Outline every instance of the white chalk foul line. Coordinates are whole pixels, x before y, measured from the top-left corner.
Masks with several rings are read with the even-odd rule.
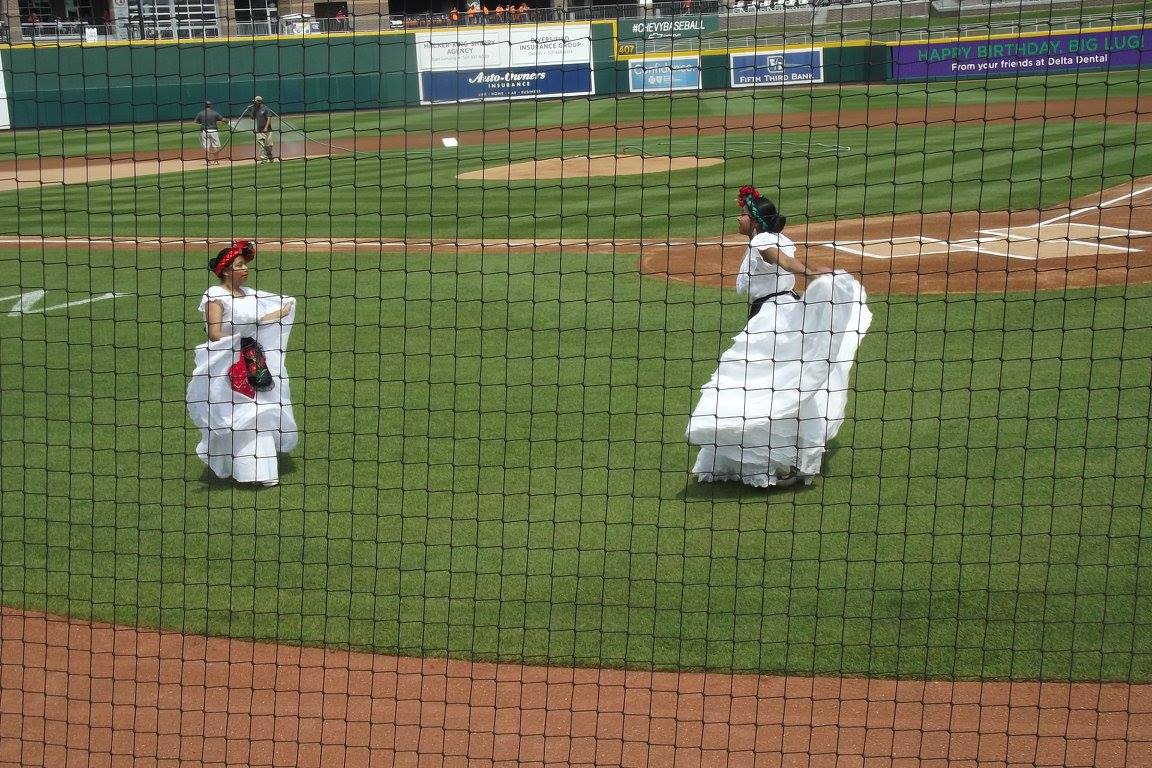
[[[12,317],[36,311],[34,307],[45,296],[45,291],[41,289],[36,289],[19,295],[18,297],[11,297],[19,299],[9,312],[7,316]]]
[[[14,296],[0,298],[0,302],[13,298],[20,298],[8,313],[8,317],[32,314],[40,314],[76,306],[123,297],[130,295],[126,293],[108,292],[100,295],[92,296],[59,304],[39,308],[35,307],[46,296],[46,291],[42,289],[37,289]]]
[[[1118,203],[1135,198],[1152,191],[1152,186],[1148,186],[1100,203],[1096,205],[1073,210],[1048,220],[1040,222],[1040,226],[1048,225],[1086,213],[1099,210],[1110,207]]]
[[[1099,250],[1107,250],[1129,253],[1139,249],[1133,249],[1128,247],[1110,244],[1099,241],[1090,241],[1074,239],[1069,238],[1066,242],[1071,245],[1078,245]]]

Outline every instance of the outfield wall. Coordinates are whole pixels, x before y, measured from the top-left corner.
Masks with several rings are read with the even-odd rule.
[[[1152,63],[1152,27],[1103,31],[1089,30],[894,44],[849,43],[676,53],[619,56],[616,21],[527,26],[515,25],[412,32],[310,36],[295,38],[235,38],[209,42],[0,46],[0,128],[7,116],[15,129],[189,120],[207,98],[226,116],[235,116],[258,93],[283,114],[378,109],[457,100],[503,98],[543,98],[592,93],[597,95],[966,77],[991,77],[1140,67]],[[580,53],[572,64],[562,55],[552,62],[546,45],[570,45]],[[427,47],[437,41],[453,49],[452,64],[428,55]],[[510,50],[507,61],[491,55],[491,36]],[[453,43],[449,38],[457,34],[471,42]],[[1073,41],[1078,50],[1071,55],[1065,55]]]
[[[7,64],[9,102],[13,127],[47,127],[166,121],[192,118],[206,98],[212,100],[224,115],[235,115],[258,93],[281,112],[330,111],[400,106],[413,100],[415,82],[404,73],[414,71],[413,50],[403,35],[355,36],[294,39],[261,38],[192,44],[159,44],[14,46],[4,53]]]
[[[236,116],[257,93],[282,114],[379,109],[461,98],[491,98],[491,89],[480,91],[471,81],[477,77],[515,76],[524,67],[510,61],[506,67],[493,69],[491,60],[465,64],[465,54],[457,54],[461,77],[445,85],[455,67],[432,66],[419,49],[430,41],[427,33],[385,33],[369,35],[334,35],[321,37],[233,39],[200,43],[160,43],[42,46],[20,45],[2,48],[12,128],[36,128],[189,120],[208,98],[224,116]],[[591,61],[565,69],[586,68],[586,72],[546,72],[566,84],[540,95],[512,92],[506,98],[543,97],[590,92],[597,95],[630,94],[630,70],[638,57],[617,58],[616,23],[610,21],[567,25],[540,25],[540,32],[571,27],[587,38]],[[857,45],[799,49],[821,51],[823,77],[816,82],[855,82],[885,79],[888,63],[885,46]],[[708,51],[697,57],[696,87],[709,90],[731,88],[731,51]],[[757,49],[757,53],[772,54],[772,49]]]
[[[258,93],[280,113],[326,112],[397,107],[421,103],[421,86],[415,34],[389,32],[372,34],[339,34],[293,38],[235,38],[203,42],[0,46],[7,71],[5,75],[13,128],[37,128],[165,121],[191,119],[206,98],[225,116],[237,115]],[[616,81],[610,64],[614,59],[614,22],[591,24],[595,93],[611,93]]]
[[[794,86],[827,83],[852,83],[884,80],[888,69],[888,52],[885,46],[854,43],[841,46],[792,46],[777,48],[764,47],[701,52],[697,54],[653,54],[624,57],[613,63],[616,75],[615,92],[626,94],[640,91],[635,86],[635,72],[638,68],[659,69],[667,62],[674,62],[672,67],[685,73],[663,90],[713,90],[744,87],[733,79],[743,60],[756,58],[755,64],[761,75],[758,79],[763,87],[786,85]],[[795,70],[797,77],[789,82],[772,82],[769,70]],[[819,76],[810,76],[817,59],[819,64]],[[694,76],[697,84],[692,88],[683,81]],[[647,92],[658,92],[662,89],[657,81]]]

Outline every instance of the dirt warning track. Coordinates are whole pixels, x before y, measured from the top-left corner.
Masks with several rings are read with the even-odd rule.
[[[818,766],[888,768],[919,766],[1092,766],[1099,768],[1152,765],[1152,686],[1090,683],[931,682],[581,669],[406,658],[264,644],[95,624],[4,608],[0,610],[0,766],[344,766]]]

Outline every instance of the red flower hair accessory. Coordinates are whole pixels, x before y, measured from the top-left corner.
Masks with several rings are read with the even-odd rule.
[[[745,185],[740,188],[738,199],[739,204],[756,223],[761,232],[774,231],[779,231],[779,229],[773,229],[760,208],[760,202],[763,198],[759,190],[750,185]]]
[[[747,208],[749,197],[753,203],[757,201],[761,198],[761,194],[756,188],[751,185],[745,185],[740,188],[738,196],[738,203],[741,208]]]

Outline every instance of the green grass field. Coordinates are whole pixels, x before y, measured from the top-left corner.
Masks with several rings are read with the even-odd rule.
[[[173,235],[227,237],[238,231],[262,237],[463,238],[655,238],[723,234],[732,207],[730,190],[753,178],[812,221],[890,212],[1033,209],[1046,207],[1152,172],[1152,156],[1139,150],[1152,143],[1152,125],[1071,121],[981,126],[888,128],[786,133],[753,141],[750,131],[662,140],[543,142],[521,147],[497,146],[310,160],[262,167],[248,166],[163,175],[144,186],[132,178],[85,185],[47,185],[0,197],[0,235],[28,234],[117,237]],[[457,174],[509,162],[576,155],[639,153],[727,157],[725,164],[668,174],[564,181],[551,179],[494,184],[455,180]],[[450,189],[452,207],[440,211],[433,187]],[[238,190],[260,190],[251,194],[230,194],[229,185]]]
[[[593,665],[963,678],[1152,680],[1150,557],[1147,478],[1152,404],[1152,286],[1024,294],[872,296],[875,321],[860,351],[847,421],[812,489],[765,494],[739,485],[701,486],[688,478],[693,452],[682,436],[697,390],[744,319],[745,301],[729,291],[640,276],[634,255],[504,254],[260,253],[253,284],[302,301],[289,361],[303,437],[276,490],[255,491],[214,480],[192,452],[197,438],[183,406],[192,348],[204,335],[195,304],[210,278],[200,250],[91,249],[76,245],[0,249],[0,298],[42,288],[50,305],[115,291],[126,296],[46,313],[13,314],[0,302],[0,603],[145,626],[409,654]],[[202,174],[0,194],[0,235],[411,237],[711,237],[730,232],[733,189],[750,178],[771,189],[779,177],[787,212],[818,219],[890,211],[1035,209],[1151,172],[1147,125],[1052,122],[799,134],[806,150],[750,147],[747,135],[683,138],[663,152],[726,156],[723,166],[604,185],[454,182],[455,173],[518,154],[500,149],[301,161],[233,171],[233,184],[264,196],[205,191]],[[430,210],[428,178],[460,208],[460,222]],[[600,149],[587,144],[525,147],[522,155],[541,157]],[[50,132],[43,143],[72,154],[85,134]],[[691,110],[686,99],[648,99],[645,110]],[[1080,98],[1101,98],[1107,84],[1064,83]],[[494,108],[498,121],[523,120],[530,104]],[[603,105],[591,100],[571,113],[596,122]],[[139,125],[132,136],[169,137]],[[459,109],[461,122],[489,114]],[[1044,81],[1020,81],[1026,95]],[[812,151],[813,142],[847,149]]]
[[[1152,85],[1152,75],[1142,71],[1119,71],[1111,73],[1089,73],[1006,80],[945,82],[897,85],[839,86],[787,89],[752,89],[681,94],[566,99],[536,102],[520,101],[474,103],[372,111],[284,116],[288,123],[316,140],[345,140],[360,136],[397,135],[407,132],[426,132],[449,126],[458,131],[555,128],[564,126],[656,123],[672,119],[691,120],[706,117],[849,111],[933,105],[1016,103],[1024,101],[1062,101],[1090,98],[1130,98],[1145,94]],[[0,162],[20,157],[93,156],[198,146],[194,125],[176,123],[114,125],[81,129],[23,130],[0,133]]]

